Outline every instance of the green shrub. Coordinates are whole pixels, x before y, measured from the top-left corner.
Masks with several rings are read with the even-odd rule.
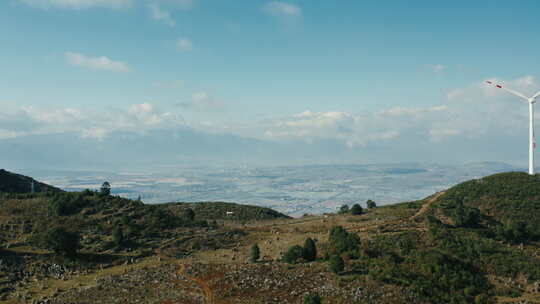
[[[531,236],[529,233],[526,223],[522,222],[523,221],[507,220],[502,227],[500,225],[496,232],[498,236],[508,241],[516,243],[522,242],[526,242]]]
[[[111,186],[109,182],[105,181],[102,185],[100,189],[100,194],[104,196],[106,196],[110,195],[111,190]]]
[[[57,193],[49,202],[48,207],[50,215],[58,216],[62,216],[71,215],[80,211],[84,207],[88,204],[88,200],[87,202],[82,194],[73,192],[74,193]]]
[[[340,214],[344,214],[349,213],[350,210],[348,205],[345,204],[341,206],[339,210],[339,212]]]
[[[340,254],[344,252],[350,251],[354,251],[358,250],[360,244],[360,240],[359,236],[353,233],[348,232],[341,226],[335,226],[331,229],[329,237],[330,251],[335,254]]]
[[[282,258],[283,261],[290,264],[295,264],[302,260],[303,254],[303,249],[300,245],[295,245],[291,247],[285,253]]]
[[[359,215],[363,214],[363,210],[361,206],[358,204],[354,204],[351,208],[350,212],[351,212],[352,215]]]
[[[309,238],[307,238],[304,244],[303,251],[303,256],[304,260],[309,261],[307,262],[315,261],[317,256],[317,250],[316,245],[313,239]]]
[[[338,255],[335,255],[331,256],[328,262],[328,264],[329,270],[337,274],[343,271],[345,265],[343,259]]]
[[[124,240],[124,238],[122,230],[120,226],[118,225],[114,227],[112,234],[112,239],[114,244],[118,247],[119,247],[123,244]]]
[[[251,247],[251,251],[250,258],[252,262],[257,262],[259,260],[260,256],[260,249],[258,245],[259,244],[255,244]]]
[[[195,212],[191,209],[189,208],[185,210],[183,216],[184,217],[186,221],[190,222],[194,220],[195,218]]]
[[[311,294],[310,295],[306,295],[304,298],[304,304],[322,304],[322,301],[320,296]]]
[[[42,243],[47,249],[50,249],[59,254],[70,256],[75,256],[79,247],[80,237],[78,233],[68,231],[62,227],[53,227],[45,232],[43,236]]]
[[[459,227],[475,227],[479,225],[480,217],[480,212],[477,208],[467,207],[460,203],[458,203],[451,216],[454,221],[455,225]]]

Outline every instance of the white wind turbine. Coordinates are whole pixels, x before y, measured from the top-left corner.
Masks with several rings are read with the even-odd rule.
[[[499,84],[495,84],[491,81],[486,81],[487,84],[494,86],[497,88],[502,89],[510,93],[527,101],[529,105],[529,174],[532,175],[534,174],[534,150],[536,145],[534,135],[534,103],[536,102],[536,98],[540,96],[540,92],[538,92],[531,97],[527,97],[523,94],[506,88]]]

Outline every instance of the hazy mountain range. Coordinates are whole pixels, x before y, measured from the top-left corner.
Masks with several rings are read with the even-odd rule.
[[[110,169],[152,170],[160,166],[189,166],[193,165],[216,166],[226,165],[231,166],[245,165],[260,166],[363,163],[428,162],[451,164],[470,162],[513,159],[521,139],[517,138],[515,144],[495,147],[489,152],[484,151],[492,145],[489,138],[471,139],[459,139],[468,142],[468,146],[448,141],[447,145],[434,145],[419,139],[417,145],[409,144],[416,141],[413,137],[400,138],[384,143],[350,147],[341,140],[322,139],[309,141],[280,140],[276,141],[251,138],[226,133],[216,134],[200,131],[187,127],[171,129],[156,129],[143,132],[113,132],[101,139],[90,137],[83,137],[78,133],[65,133],[21,136],[13,138],[0,140],[0,146],[3,156],[3,166],[12,168],[79,169],[105,170]],[[468,147],[457,152],[449,149],[458,145]],[[525,164],[527,152],[524,148],[523,159]]]

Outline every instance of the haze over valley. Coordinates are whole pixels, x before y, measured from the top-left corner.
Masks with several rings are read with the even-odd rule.
[[[465,164],[458,166],[408,163],[360,165],[349,164],[266,167],[221,167],[163,168],[159,171],[150,173],[145,171],[137,172],[22,170],[18,171],[57,186],[67,191],[81,191],[87,189],[98,189],[105,179],[112,184],[112,193],[135,200],[140,196],[145,203],[216,201],[236,202],[268,207],[292,216],[300,216],[304,214],[319,214],[336,211],[338,207],[344,204],[365,203],[369,198],[381,205],[421,199],[433,193],[447,188],[459,182],[499,172],[518,170],[519,168],[503,163],[487,162]]]

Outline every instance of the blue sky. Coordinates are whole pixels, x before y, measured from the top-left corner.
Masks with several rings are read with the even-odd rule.
[[[483,79],[498,80],[528,93],[538,90],[540,20],[536,15],[540,8],[539,1],[360,1],[118,0],[7,0],[0,3],[0,105],[4,109],[0,126],[0,139],[76,131],[83,137],[102,140],[115,131],[142,131],[152,129],[172,129],[182,126],[209,133],[221,133],[272,141],[301,141],[338,140],[348,149],[358,149],[359,153],[373,146],[399,139],[406,142],[423,139],[426,144],[443,146],[458,137],[462,149],[482,137],[503,145],[512,142],[527,129],[520,119],[526,118],[526,107],[519,108],[511,97],[491,92],[480,85]],[[520,160],[522,153],[507,153],[502,161]],[[469,150],[480,155],[486,151]]]

